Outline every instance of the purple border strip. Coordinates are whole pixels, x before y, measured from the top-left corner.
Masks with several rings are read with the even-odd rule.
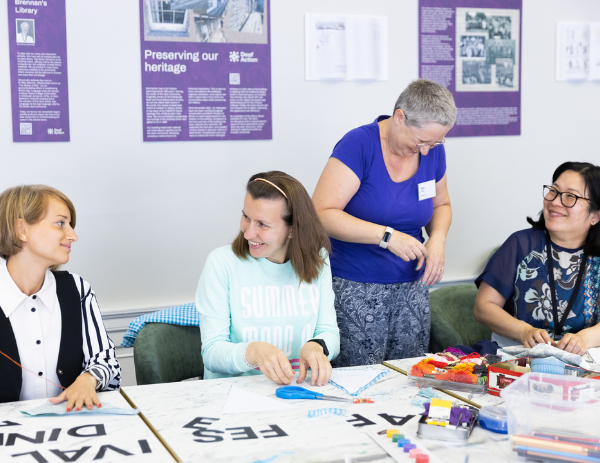
[[[8,14],[9,54],[11,81],[13,142],[45,142],[70,141],[67,50],[65,0],[38,0],[29,5],[16,5],[14,0],[7,0]],[[22,23],[27,23],[27,36],[19,39],[17,25],[22,33]],[[47,104],[40,102],[43,97]]]
[[[516,58],[519,65],[519,91],[515,92],[456,92],[455,72],[456,58],[451,61],[453,67],[451,84],[447,87],[453,94],[457,108],[473,108],[516,107],[518,112],[517,121],[502,125],[455,125],[448,133],[447,137],[476,136],[521,135],[521,102],[522,68],[521,62],[522,44],[522,0],[419,0],[419,77],[423,76],[422,67],[423,63],[422,56],[422,16],[421,12],[423,7],[458,8],[489,9],[493,8],[502,9],[516,9],[520,10],[519,21],[519,54]],[[455,48],[456,26],[456,16],[454,15],[452,24],[442,35],[451,35],[453,49]],[[443,64],[449,64],[449,60]]]
[[[196,10],[186,9],[188,21],[199,21],[188,26],[187,30],[167,32],[152,30],[149,25],[149,13],[144,11],[147,6],[146,0],[139,0],[142,87],[143,141],[188,141],[272,139],[271,53],[270,46],[271,31],[270,18],[270,2],[265,0],[264,7],[266,14],[262,21],[267,28],[266,43],[216,43],[189,41],[190,33],[203,34],[201,22],[206,17],[207,24],[218,34],[229,32],[226,15],[210,20],[210,14],[200,13]],[[231,133],[232,114],[238,121],[244,116],[252,119],[262,128],[244,133]],[[216,101],[192,100],[191,88],[199,89],[203,92],[212,92],[217,95]],[[168,117],[167,111],[155,108],[168,100],[171,106],[176,99],[180,100],[174,116]],[[245,112],[243,106],[257,97],[263,99],[260,108]],[[177,74],[159,69],[164,69],[165,65],[185,65],[185,71]],[[246,93],[238,97],[238,109],[231,111],[231,93],[237,91]],[[164,36],[163,40],[145,40],[145,27],[152,37]],[[239,74],[239,84],[230,83],[233,74]],[[149,130],[155,131],[162,136],[150,136]],[[208,130],[211,125],[216,127],[212,132]],[[238,0],[227,0],[230,4]],[[191,131],[190,126],[191,118],[193,123]],[[195,53],[197,58],[190,59]],[[192,135],[192,130],[196,130],[196,134]],[[249,59],[242,63],[244,57]]]

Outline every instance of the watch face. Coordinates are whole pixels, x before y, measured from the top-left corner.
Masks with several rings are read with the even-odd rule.
[[[383,241],[385,242],[388,242],[391,236],[391,233],[387,232],[386,231],[383,237]]]

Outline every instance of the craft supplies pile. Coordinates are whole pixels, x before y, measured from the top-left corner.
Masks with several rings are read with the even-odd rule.
[[[432,398],[430,403],[424,405],[425,411],[419,420],[417,436],[421,438],[451,441],[465,442],[470,436],[477,421],[478,414],[476,409],[465,406],[454,404],[449,400],[444,400],[437,398]]]
[[[487,385],[488,366],[501,361],[501,357],[496,355],[488,354],[482,356],[478,353],[474,352],[468,355],[453,347],[449,347],[444,351],[422,360],[414,365],[411,370],[411,376],[418,377],[477,385]]]

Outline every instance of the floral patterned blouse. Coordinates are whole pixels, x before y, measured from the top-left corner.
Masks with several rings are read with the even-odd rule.
[[[554,335],[554,324],[548,274],[545,231],[529,229],[513,233],[491,258],[483,272],[475,282],[478,287],[483,280],[498,291],[506,300],[503,310],[536,328],[545,328],[552,339]],[[599,297],[599,277],[600,257],[588,257],[582,286],[564,325],[562,333],[575,332],[596,325],[600,320]],[[567,249],[552,243],[553,270],[556,286],[558,315],[562,317],[575,286],[584,247],[577,249]]]

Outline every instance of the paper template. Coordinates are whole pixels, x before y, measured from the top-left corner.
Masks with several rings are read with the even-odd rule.
[[[556,81],[582,80],[595,80],[600,79],[600,23],[578,22],[557,22],[556,49]]]
[[[388,371],[377,369],[334,369],[330,381],[334,386],[338,387],[351,395],[356,395],[372,385],[388,373]]]
[[[127,415],[135,415],[140,411],[136,409],[117,407],[105,402],[104,401],[101,408],[93,407],[90,411],[86,407],[82,407],[81,411],[76,411],[66,412],[66,402],[59,404],[46,403],[33,409],[21,410],[21,413],[27,416],[60,416],[58,415],[75,416],[81,414],[89,414],[98,415],[102,414]]]
[[[307,14],[305,21],[306,63],[306,80],[387,80],[387,17],[365,16],[313,15]]]
[[[595,364],[600,364],[600,348],[596,347],[592,348],[589,348],[587,352],[591,358],[591,361]]]
[[[222,410],[220,414],[231,414],[252,413],[268,411],[287,410],[298,408],[286,402],[285,399],[273,399],[232,385]]]

